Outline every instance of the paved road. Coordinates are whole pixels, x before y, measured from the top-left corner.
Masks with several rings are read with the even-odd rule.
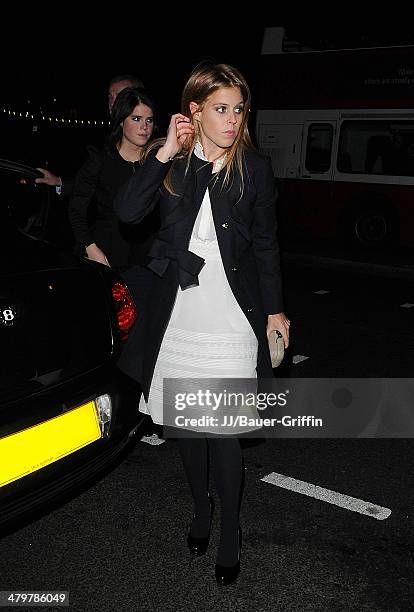
[[[298,266],[285,265],[286,310],[292,322],[291,355],[298,354],[311,357],[297,367],[289,370],[293,376],[409,377],[413,376],[414,322],[414,279],[372,276],[369,269],[362,265],[357,269],[326,269],[321,265]]]
[[[102,480],[60,508],[0,540],[1,589],[70,590],[71,610],[130,611],[170,610],[185,611],[317,611],[414,610],[414,494],[414,439],[278,439],[244,440],[246,477],[242,518],[243,537],[242,570],[238,583],[220,591],[215,583],[213,572],[219,525],[215,516],[210,549],[204,558],[190,559],[185,544],[185,534],[191,513],[191,502],[174,440],[155,446],[139,440],[127,458]],[[352,275],[341,272],[303,269],[290,265],[285,268],[286,308],[292,320],[292,345],[280,374],[291,377],[411,377],[414,336],[414,308],[401,306],[414,303],[413,282]],[[272,474],[290,477],[287,488],[261,480]],[[293,365],[292,360],[300,354],[308,358]],[[383,510],[387,518],[377,520]]]

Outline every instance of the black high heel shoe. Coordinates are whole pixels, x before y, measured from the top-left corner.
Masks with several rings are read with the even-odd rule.
[[[202,556],[207,550],[209,542],[210,536],[211,524],[215,506],[213,498],[209,494],[210,512],[209,534],[205,537],[193,537],[190,532],[188,533],[187,540],[188,549],[193,556]]]
[[[215,563],[215,574],[216,580],[219,585],[226,586],[236,581],[240,572],[240,560],[242,539],[242,535],[240,526],[238,530],[239,540],[239,545],[238,560],[234,565],[230,566],[225,566]]]

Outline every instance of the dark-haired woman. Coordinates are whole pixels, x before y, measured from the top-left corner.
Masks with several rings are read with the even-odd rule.
[[[142,89],[127,87],[119,93],[112,108],[111,120],[111,128],[106,147],[102,150],[90,148],[88,158],[77,174],[68,211],[71,224],[77,245],[78,254],[85,255],[90,259],[121,270],[134,263],[140,263],[140,255],[144,258],[147,245],[158,224],[158,215],[157,210],[141,224],[133,229],[120,222],[114,211],[114,199],[120,187],[135,173],[142,156],[144,148],[152,136],[154,127],[154,104]]]

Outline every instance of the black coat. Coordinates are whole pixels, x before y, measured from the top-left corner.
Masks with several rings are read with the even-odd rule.
[[[240,180],[237,175],[230,178],[229,186],[222,188],[225,168],[217,176],[212,174],[212,163],[207,163],[192,155],[189,171],[185,175],[186,159],[162,163],[152,153],[119,192],[115,202],[115,210],[123,223],[137,223],[160,202],[161,227],[149,253],[153,258],[148,266],[154,272],[154,280],[145,311],[141,311],[119,362],[120,369],[140,383],[147,400],[155,365],[163,337],[169,321],[179,284],[184,288],[198,283],[197,276],[205,260],[187,250],[194,225],[207,185],[209,189],[214,223],[225,272],[232,292],[251,325],[259,344],[257,370],[258,377],[273,377],[266,331],[267,315],[283,311],[279,254],[276,233],[276,220],[275,203],[277,192],[269,159],[248,150],[244,154],[244,192],[240,200]],[[161,184],[172,164],[173,191],[178,195],[172,195]]]
[[[154,232],[159,228],[159,216],[157,208],[142,224],[133,228],[120,222],[114,211],[113,205],[115,196],[120,188],[134,173],[138,166],[138,162],[130,162],[123,159],[116,148],[108,148],[101,150],[89,146],[89,157],[76,175],[72,189],[68,212],[77,245],[77,253],[81,255],[85,254],[85,247],[93,243],[100,247],[107,257],[111,266],[120,268],[137,263],[146,263],[146,253],[152,241]]]

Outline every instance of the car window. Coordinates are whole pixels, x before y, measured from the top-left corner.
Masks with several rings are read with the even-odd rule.
[[[333,137],[333,127],[329,124],[313,124],[309,126],[305,165],[307,171],[314,173],[325,173],[330,169],[331,163],[331,157]]]
[[[347,120],[342,123],[340,135],[338,160],[337,165],[339,171],[365,174],[399,176],[414,176],[414,122],[410,121],[382,120]]]
[[[10,221],[22,231],[37,238],[43,238],[46,230],[49,205],[49,198],[48,189],[43,185],[35,184],[33,179],[4,171],[0,173],[2,197],[1,203],[3,216],[7,215]]]

